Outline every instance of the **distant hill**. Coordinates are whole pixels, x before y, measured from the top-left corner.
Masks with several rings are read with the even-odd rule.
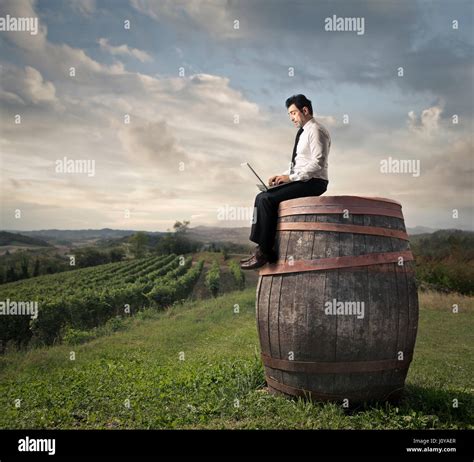
[[[440,261],[447,260],[461,262],[467,262],[474,261],[474,232],[455,229],[445,229],[434,232],[416,235],[410,238],[410,243],[413,250],[417,255],[434,260]]]
[[[187,236],[191,239],[200,242],[208,244],[215,242],[228,242],[243,245],[249,245],[253,244],[249,241],[250,227],[227,228],[206,226],[198,226],[188,229]]]
[[[137,232],[136,230],[121,230],[106,228],[101,229],[63,230],[53,229],[49,229],[33,231],[12,231],[7,234],[16,234],[36,239],[43,242],[42,245],[49,243],[56,244],[95,240],[99,241],[103,244],[113,244],[114,240],[126,241],[128,237]],[[232,243],[249,246],[253,245],[249,240],[250,226],[246,227],[197,226],[189,228],[187,235],[190,239],[206,244],[219,243]],[[406,228],[410,237],[410,241],[414,240],[441,232],[437,237],[444,236],[443,232],[447,232],[451,233],[455,230],[436,230],[432,228],[421,226],[417,226],[412,228]],[[153,232],[145,231],[152,241],[167,233],[159,231]],[[460,232],[471,233],[473,232],[457,230]]]
[[[29,231],[21,231],[22,235],[43,239],[55,244],[64,243],[64,244],[73,242],[105,239],[116,239],[132,235],[137,231],[129,230],[116,230],[108,228],[101,229],[64,230],[52,229]]]
[[[22,235],[44,240],[54,244],[67,243],[96,240],[103,244],[111,244],[113,241],[126,242],[129,237],[137,232],[136,230],[118,230],[107,228],[101,229],[65,230],[51,229],[28,231],[20,231]],[[239,244],[249,244],[248,236],[250,232],[250,228],[225,228],[206,226],[197,226],[188,230],[187,236],[192,240],[208,244],[214,242],[229,242]],[[159,231],[152,232],[147,231],[145,232],[150,238],[149,243],[153,243],[156,239],[168,233]]]
[[[0,231],[0,246],[8,246],[6,245],[13,246],[18,245],[31,246],[50,247],[50,244],[44,240],[28,236],[23,234],[15,233],[4,231]]]
[[[97,245],[107,246],[111,246],[119,244],[129,243],[130,236],[131,236],[137,232],[133,230],[133,232],[122,237],[116,238],[108,238],[97,241]],[[147,245],[151,247],[155,247],[163,235],[168,234],[165,232],[151,232],[145,231],[147,238]]]
[[[436,231],[436,229],[428,227],[422,226],[416,226],[413,228],[407,228],[407,233],[410,235],[416,235],[421,234],[432,233]]]

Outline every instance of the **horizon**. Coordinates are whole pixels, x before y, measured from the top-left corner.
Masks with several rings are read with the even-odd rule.
[[[105,227],[103,228],[86,228],[68,229],[54,228],[32,229],[23,230],[13,229],[0,229],[0,232],[7,232],[20,234],[23,232],[32,232],[55,231],[101,231],[105,230],[118,231],[143,232],[148,233],[159,233],[174,232],[170,229],[164,230],[148,230],[124,228],[113,228]],[[441,231],[457,231],[474,232],[474,229],[454,228],[434,228],[422,225],[418,225],[411,227],[406,225],[406,229],[412,229],[422,228],[432,230],[432,232]],[[201,227],[206,228],[231,229],[248,229],[250,232],[250,227],[242,226],[235,227],[233,226],[227,226],[207,225],[202,225],[192,226],[188,228],[190,230]]]

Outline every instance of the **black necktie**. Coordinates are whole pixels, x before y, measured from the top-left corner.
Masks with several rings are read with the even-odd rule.
[[[294,146],[290,168],[290,170],[293,168],[296,155],[297,147],[299,139],[303,131],[303,128],[300,128],[297,133]]]

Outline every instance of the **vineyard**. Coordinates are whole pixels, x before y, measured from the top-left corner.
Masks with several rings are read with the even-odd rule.
[[[75,329],[91,329],[104,323],[113,317],[132,315],[145,306],[164,307],[187,296],[202,271],[203,261],[192,264],[192,258],[174,255],[143,258],[132,261],[113,263],[14,282],[0,286],[0,301],[37,302],[39,316],[15,315],[2,316],[0,327],[1,350],[5,350],[7,342],[14,342],[18,348],[29,344],[52,344],[60,340],[62,331],[67,327]]]

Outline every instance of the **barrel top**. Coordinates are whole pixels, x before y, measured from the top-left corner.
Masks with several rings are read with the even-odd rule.
[[[311,196],[298,198],[284,201],[280,203],[280,210],[295,207],[318,206],[368,206],[390,208],[399,209],[402,207],[400,203],[394,200],[385,198],[377,197],[354,196],[344,195],[342,196]]]

